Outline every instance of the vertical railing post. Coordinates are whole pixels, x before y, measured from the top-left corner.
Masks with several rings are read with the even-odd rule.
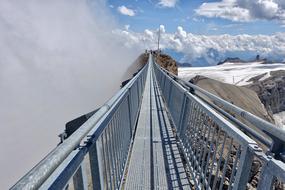
[[[140,76],[138,79],[137,84],[138,98],[139,102],[140,100],[140,93],[141,95],[140,91],[141,87],[139,86],[141,86],[141,82],[143,78],[143,76]]]
[[[145,77],[145,73],[143,73],[143,75],[140,81],[140,101],[142,99],[143,89],[144,91]],[[145,72],[145,71],[144,70],[144,72]]]
[[[89,158],[91,171],[91,175],[93,188],[95,190],[103,189],[103,183],[100,182],[104,180],[103,179],[104,176],[101,171],[102,171],[100,161],[101,157],[100,155],[100,151],[98,151],[97,143],[95,142],[91,147],[89,153]]]
[[[183,98],[183,102],[181,108],[181,113],[180,111],[181,115],[180,113],[179,123],[177,127],[178,136],[180,136],[181,128],[183,123],[184,117],[185,119],[185,114],[187,99],[185,92],[184,93]]]
[[[84,164],[86,163],[82,162],[81,166],[78,169],[74,175],[73,178],[74,189],[77,190],[87,190],[87,183],[86,172]]]
[[[127,97],[128,111],[129,123],[130,127],[129,125],[130,131],[130,138],[132,138],[132,129],[133,125],[132,120],[132,115],[133,109],[132,111],[131,107],[132,109],[131,102],[132,104],[131,99],[130,95],[131,97],[131,92],[129,88],[128,90]]]
[[[139,107],[140,103],[139,105],[140,101],[140,94],[139,90],[140,92],[139,87],[139,81],[141,80],[141,76],[140,79],[139,77],[137,83],[136,87],[137,85],[137,91],[138,101],[137,104],[139,109]]]
[[[166,93],[165,90],[166,78],[167,78],[165,74],[164,76],[163,85],[161,86],[162,88],[162,92]],[[166,99],[165,95],[164,93],[165,101]]]
[[[246,189],[246,187],[249,177],[252,165],[254,155],[254,151],[249,149],[251,148],[250,146],[252,145],[249,145],[245,147],[244,146],[240,157],[240,162],[238,168],[239,168],[235,178],[234,187],[233,185],[233,190],[242,190]]]
[[[271,171],[269,167],[268,166],[269,161],[267,159],[262,169],[261,174],[258,185],[257,190],[271,190],[273,187],[275,177],[271,173],[275,171]]]

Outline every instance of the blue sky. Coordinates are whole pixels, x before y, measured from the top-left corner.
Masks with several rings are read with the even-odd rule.
[[[239,57],[244,59],[251,60],[257,55],[275,61],[285,61],[285,0],[219,0],[204,1],[198,0],[108,0],[107,3],[111,13],[119,25],[120,29],[116,32],[125,43],[128,46],[132,48],[151,49],[156,48],[154,44],[157,38],[157,31],[160,26],[162,30],[161,48],[175,55],[177,60],[203,66],[213,65],[228,57]]]
[[[234,35],[241,34],[248,34],[252,35],[257,34],[261,34],[270,35],[279,32],[285,31],[285,29],[279,19],[253,18],[248,21],[239,21],[226,18],[226,19],[221,16],[213,16],[211,17],[196,13],[204,2],[209,4],[222,1],[206,1],[196,0],[192,1],[188,0],[179,0],[181,1],[168,0],[174,2],[174,6],[166,7],[159,4],[162,1],[148,0],[108,0],[112,14],[115,16],[120,25],[130,25],[130,29],[137,32],[141,32],[147,29],[155,29],[161,24],[163,24],[168,32],[172,32],[176,31],[177,27],[181,26],[188,32],[195,34],[211,35],[228,34]],[[128,9],[134,11],[135,15],[131,16],[122,14],[117,8],[124,5]]]

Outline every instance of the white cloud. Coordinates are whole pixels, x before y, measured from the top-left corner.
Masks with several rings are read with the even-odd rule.
[[[177,28],[177,32],[178,38],[179,36],[182,40],[183,39],[187,37],[187,33],[188,32],[184,31],[183,27],[179,26]]]
[[[165,33],[166,32],[165,27],[164,25],[160,25],[160,31],[161,33]]]
[[[232,3],[230,2],[226,2],[222,1],[224,2],[214,3],[204,3],[198,8],[200,9],[196,9],[196,13],[201,16],[209,17],[213,17],[220,18],[229,19],[235,21],[248,21],[251,19],[248,10],[238,7],[234,7]]]
[[[131,25],[126,25],[124,26],[125,30],[129,30],[130,26]]]
[[[252,21],[257,19],[272,20],[276,20],[284,24],[285,22],[285,5],[284,0],[223,0],[218,2],[204,3],[197,9],[196,8],[196,13],[201,16],[210,17],[208,18],[215,17],[222,18],[231,20],[236,21],[245,22]]]
[[[236,2],[237,6],[238,6],[244,9],[249,10],[250,16],[253,18],[262,19],[266,19],[270,20],[276,18],[274,17],[279,17],[279,8],[278,3],[273,0],[261,0],[257,1],[247,0],[237,0]],[[281,11],[282,11],[281,7],[280,10]]]
[[[83,0],[12,0],[6,1],[0,0],[0,113],[0,153],[0,183],[1,189],[7,189],[11,186],[56,146],[59,141],[58,134],[64,130],[65,122],[97,108],[101,105],[118,90],[127,69],[137,56],[138,52],[134,49],[126,49],[111,32],[117,26],[109,12],[108,6],[104,0],[93,1]]]
[[[131,16],[135,16],[135,11],[131,9],[126,7],[127,6],[122,5],[124,6],[120,6],[117,8],[118,12],[124,15]]]
[[[213,52],[217,52],[220,54],[224,54],[227,52],[254,52],[263,56],[285,56],[285,33],[279,33],[272,35],[248,35],[244,34],[240,35],[230,35],[226,34],[222,35],[213,35],[209,36],[203,35],[196,35],[191,33],[187,33],[180,25],[175,33],[168,33],[166,32],[161,35],[161,45],[162,49],[171,49],[177,52],[181,52],[185,55],[184,60],[190,62],[194,60],[202,57],[207,58],[209,55],[209,51],[213,56]],[[147,48],[152,49],[156,49],[156,45],[155,41],[157,37],[156,30],[147,30],[143,33],[138,33],[131,31],[126,32],[121,30],[116,30],[115,33],[120,36],[121,40],[128,46],[135,48],[142,49]],[[142,45],[141,41],[146,42]]]
[[[158,5],[162,7],[172,8],[175,7],[179,0],[159,0],[159,1]]]

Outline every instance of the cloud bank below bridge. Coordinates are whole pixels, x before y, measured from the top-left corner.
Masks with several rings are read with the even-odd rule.
[[[11,0],[7,1],[0,1],[0,116],[0,142],[1,146],[0,167],[0,189],[7,189],[37,163],[59,143],[57,135],[63,131],[65,123],[100,106],[117,91],[127,69],[137,56],[139,52],[124,47],[112,32],[117,25],[109,12],[105,0],[98,0],[94,1],[84,0]]]

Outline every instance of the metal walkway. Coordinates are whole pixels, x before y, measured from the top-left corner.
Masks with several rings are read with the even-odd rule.
[[[165,106],[158,88],[154,74],[150,68],[149,68],[146,80],[145,88],[142,101],[142,106],[138,120],[137,128],[134,140],[133,148],[130,157],[130,163],[128,169],[126,180],[125,189],[190,189],[189,183],[184,166],[183,166],[181,157],[179,152],[177,142],[175,138],[167,115]],[[153,65],[149,63],[149,67],[151,67]]]
[[[62,189],[66,190],[105,189],[111,190],[124,189],[128,190],[139,189],[164,189],[233,190],[242,190],[249,189],[266,190],[270,189],[285,190],[285,131],[224,100],[204,90],[173,75],[156,64],[150,52],[148,63],[121,89],[79,128],[52,151],[16,183],[11,189],[28,189],[55,190]],[[255,127],[254,129],[238,120],[238,117],[242,118]],[[215,103],[206,101],[205,97]],[[232,117],[233,112],[237,117]]]

